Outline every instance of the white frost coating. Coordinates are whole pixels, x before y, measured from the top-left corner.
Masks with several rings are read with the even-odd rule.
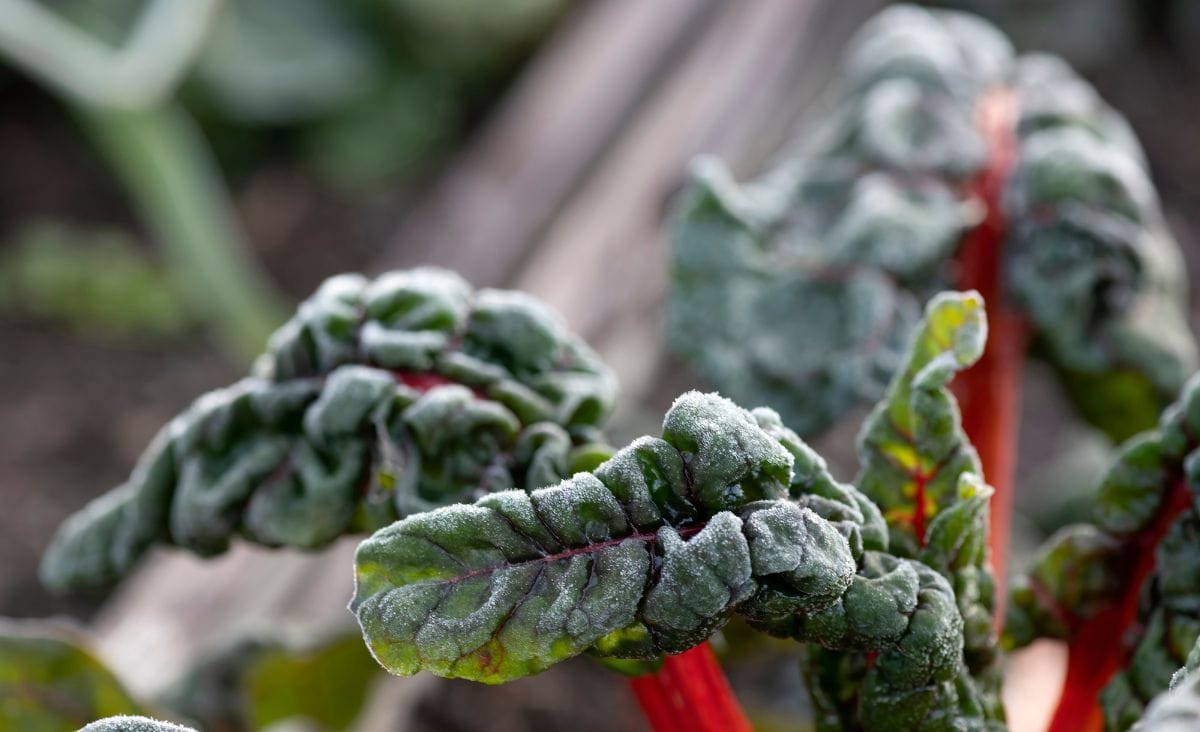
[[[601,481],[591,473],[580,473],[552,488],[537,490],[530,494],[530,501],[550,532],[565,545],[574,547],[601,541],[630,533],[631,528],[626,520],[621,506]]]
[[[713,517],[706,527],[685,543],[671,527],[664,527],[657,535],[664,556],[658,582],[648,593],[644,608],[645,620],[656,630],[691,632],[703,630],[704,634],[738,603],[746,599],[753,591],[749,550],[742,532],[742,521],[732,513],[722,512]]]
[[[595,475],[622,504],[629,518],[641,530],[657,528],[663,519],[647,481],[647,470],[652,473],[650,479],[668,485],[679,485],[683,483],[683,462],[676,450],[660,439],[644,436],[623,448],[596,469]],[[643,459],[650,464],[649,470],[643,463]]]
[[[645,541],[608,542],[546,556],[534,540],[519,533],[493,509],[461,506],[409,519],[365,542],[356,561],[361,568],[378,559],[388,564],[387,580],[368,588],[360,570],[356,612],[381,663],[394,672],[406,674],[425,669],[442,674],[491,681],[537,672],[560,660],[581,653],[606,634],[633,623],[650,560]],[[417,573],[436,551],[432,535],[446,542],[465,530],[474,538],[467,549],[443,546],[444,560],[422,579]],[[491,499],[517,516],[514,506],[530,497],[515,491]],[[390,588],[397,571],[413,578],[409,584]],[[525,553],[526,560],[511,564],[503,555]],[[479,546],[479,535],[488,533],[491,549]]]
[[[196,732],[193,729],[172,723],[138,716],[131,716],[121,715],[92,722],[81,728],[78,732]]]
[[[663,421],[663,439],[685,454],[696,499],[707,509],[714,512],[742,502],[747,498],[785,499],[790,481],[793,457],[779,442],[771,438],[759,427],[750,413],[719,395],[689,391],[677,398]]]
[[[800,508],[790,503],[782,503],[751,513],[746,522],[745,530],[755,576],[781,574],[786,582],[805,594],[827,597],[831,600],[841,595],[850,586],[857,568],[846,538],[809,508]]]

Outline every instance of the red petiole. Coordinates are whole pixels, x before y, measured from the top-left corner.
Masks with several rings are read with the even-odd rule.
[[[1098,732],[1105,727],[1098,701],[1098,695],[1118,669],[1127,666],[1131,649],[1126,640],[1130,629],[1136,621],[1141,590],[1155,569],[1155,550],[1176,518],[1191,505],[1192,494],[1183,480],[1178,480],[1172,487],[1149,528],[1130,538],[1126,545],[1124,593],[1118,601],[1090,618],[1076,622],[1071,629],[1066,677],[1063,690],[1049,728],[1049,732]]]
[[[984,219],[965,238],[958,257],[959,270],[958,287],[978,290],[988,306],[989,332],[985,350],[980,360],[956,379],[952,387],[962,409],[963,427],[978,451],[986,480],[995,489],[990,508],[989,545],[996,586],[997,605],[995,619],[998,627],[1003,615],[1016,458],[1022,366],[1030,332],[1024,317],[1004,301],[1002,251],[1006,228],[1001,202],[1005,182],[1012,172],[1016,151],[1016,98],[1011,90],[1000,88],[984,94],[977,107],[977,123],[989,147],[987,164],[969,188],[985,207]]]
[[[751,725],[736,700],[708,642],[680,654],[666,657],[658,672],[630,679],[630,685],[652,729],[656,732],[751,732]]]

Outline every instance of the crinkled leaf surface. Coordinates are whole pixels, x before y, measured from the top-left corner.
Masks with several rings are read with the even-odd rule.
[[[1061,371],[1068,395],[1086,418],[1119,440],[1154,425],[1158,411],[1178,392],[1197,365],[1196,345],[1186,322],[1186,270],[1177,244],[1166,228],[1143,155],[1126,122],[1110,108],[1061,59],[1031,54],[1017,65],[1012,83],[1020,100],[1017,163],[1005,193],[1005,213],[1011,227],[1005,246],[1008,284],[1036,328],[1050,361]]]
[[[1109,729],[1126,730],[1138,720],[1147,704],[1167,687],[1176,669],[1200,636],[1200,532],[1195,496],[1200,489],[1200,378],[1192,378],[1178,402],[1164,413],[1157,429],[1133,437],[1123,445],[1102,482],[1093,503],[1093,523],[1065,528],[1046,544],[1027,576],[1013,587],[1006,624],[1006,642],[1017,647],[1044,636],[1075,640],[1095,625],[1098,632],[1119,639],[1109,652],[1117,658],[1117,670],[1101,696]]]
[[[70,732],[97,718],[142,711],[140,705],[133,700],[116,677],[87,649],[76,634],[58,626],[38,621],[5,620],[0,620],[0,729],[28,732]]]
[[[932,571],[948,579],[964,635],[964,662],[953,684],[957,714],[1002,729],[1004,716],[999,697],[998,639],[992,625],[995,589],[987,553],[988,501],[993,491],[980,480],[978,458],[962,429],[956,402],[946,387],[953,375],[978,360],[986,340],[987,327],[982,298],[972,293],[940,293],[927,304],[925,316],[912,335],[907,356],[884,397],[864,423],[858,444],[862,467],[856,482],[863,495],[877,503],[890,533],[889,542],[893,554],[915,558]],[[838,658],[827,650],[810,653],[807,673],[821,730],[860,726],[863,706],[878,703],[864,696],[870,666],[865,657]]]
[[[974,123],[974,101],[1011,66],[1012,48],[996,30],[968,16],[897,5],[866,25],[848,52],[842,102],[830,121],[801,145],[799,156],[755,183],[739,187],[717,161],[697,163],[694,184],[686,196],[675,231],[667,332],[672,348],[693,363],[703,376],[738,400],[771,404],[804,436],[819,431],[853,407],[877,400],[902,362],[911,332],[920,318],[920,303],[952,280],[946,264],[963,236],[982,216],[966,184],[984,165],[986,146]]]
[[[805,436],[818,431],[855,406],[878,399],[902,359],[909,332],[918,320],[918,303],[962,278],[954,257],[984,218],[978,182],[987,176],[988,144],[976,123],[986,97],[1002,89],[1014,98],[1016,159],[1012,174],[1002,182],[1004,288],[1029,318],[1042,354],[1062,373],[1064,387],[1084,417],[1117,439],[1147,428],[1197,364],[1196,346],[1186,324],[1184,271],[1177,246],[1165,227],[1140,149],[1125,122],[1059,59],[1038,54],[1017,57],[1000,31],[972,16],[896,4],[865,25],[847,54],[840,106],[825,125],[807,136],[796,157],[754,183],[738,186],[719,162],[700,161],[674,230],[667,332],[672,347],[717,387],[739,400],[772,404]]]
[[[374,656],[394,674],[422,671],[495,683],[530,674],[585,651],[623,658],[649,658],[683,651],[703,641],[734,612],[767,631],[840,649],[878,652],[878,663],[867,673],[861,723],[868,729],[894,729],[894,725],[955,718],[964,708],[955,680],[961,669],[963,622],[947,579],[921,563],[888,555],[882,516],[855,488],[835,483],[821,460],[768,409],[748,412],[719,397],[692,392],[679,398],[665,417],[662,438],[641,437],[591,472],[531,493],[508,492],[410,517],[376,533],[359,547],[354,609]]]
[[[101,497],[64,523],[43,561],[42,577],[53,588],[105,583],[123,575],[153,543],[170,543],[206,555],[223,551],[235,534],[268,546],[319,547],[346,532],[372,530],[404,515],[506,489],[540,487],[568,475],[575,451],[590,439],[595,425],[606,416],[614,395],[614,379],[592,350],[567,330],[559,317],[533,298],[516,292],[472,289],[458,277],[442,270],[420,269],[387,274],[373,281],[352,274],[332,278],[273,336],[252,377],[203,396],[157,435],[125,485]]]

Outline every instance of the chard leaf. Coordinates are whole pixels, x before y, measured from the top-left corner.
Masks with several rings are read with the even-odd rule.
[[[392,672],[408,674],[421,670],[494,683],[533,673],[622,634],[613,655],[641,658],[680,652],[702,641],[753,591],[751,544],[770,541],[774,531],[787,527],[831,535],[828,541],[841,560],[825,584],[845,585],[855,568],[844,538],[814,514],[795,507],[781,528],[770,521],[745,522],[736,512],[759,501],[778,501],[787,495],[792,455],[759,428],[750,414],[719,398],[690,393],[680,398],[664,420],[663,439],[641,438],[590,473],[580,473],[558,485],[531,492],[500,492],[469,506],[453,506],[408,518],[378,532],[359,547],[356,595],[352,605],[375,657]]]
[[[223,552],[235,534],[268,546],[319,547],[348,532],[373,530],[407,514],[501,490],[545,486],[568,474],[577,449],[587,454],[594,425],[606,415],[613,397],[613,377],[588,347],[568,332],[557,316],[528,296],[493,290],[472,291],[459,277],[440,270],[421,269],[388,274],[372,282],[350,274],[329,279],[272,338],[252,377],[204,396],[157,434],[125,485],[95,500],[63,525],[42,562],[42,581],[56,589],[107,583],[124,575],[153,543],[171,543],[205,555]]]
[[[978,457],[962,429],[957,405],[946,387],[955,373],[972,365],[982,353],[988,330],[982,300],[977,293],[940,293],[926,306],[926,316],[913,338],[909,358],[888,389],[887,394],[864,423],[857,442],[863,467],[856,482],[861,490],[881,507],[890,529],[893,551],[915,557],[928,542],[931,523],[941,510],[958,500],[959,479],[965,472],[980,473]]]
[[[965,234],[981,220],[981,209],[966,184],[984,168],[986,143],[975,125],[975,103],[985,90],[1000,82],[1012,62],[1012,48],[996,29],[963,14],[933,12],[908,5],[886,9],[862,29],[848,53],[839,111],[799,147],[800,155],[753,183],[739,187],[720,163],[708,160],[699,163],[675,224],[667,334],[672,348],[696,367],[700,374],[739,401],[771,404],[805,437],[820,431],[853,408],[879,399],[903,358],[923,301],[952,282],[949,261]]]
[[[982,482],[978,458],[961,427],[957,406],[946,386],[957,372],[972,365],[982,352],[988,329],[980,296],[973,293],[941,293],[928,303],[925,317],[912,337],[909,354],[883,399],[862,426],[858,445],[863,467],[856,482],[863,494],[877,503],[890,533],[889,545],[893,554],[913,558],[950,582],[953,611],[964,635],[964,663],[946,683],[955,691],[927,692],[958,709],[954,714],[980,718],[993,726],[1002,726],[1004,715],[999,695],[1001,676],[998,641],[992,622],[996,593],[987,552],[988,502],[993,490]],[[836,705],[819,709],[824,730],[859,725],[866,705],[881,703],[866,696],[871,671],[865,657],[837,661],[820,652],[811,655],[808,673],[817,705]],[[891,714],[902,714],[925,708],[910,696],[898,696]]]
[[[1020,646],[1044,636],[1068,639],[1075,665],[1086,664],[1102,671],[1093,673],[1095,687],[1076,683],[1079,696],[1095,695],[1107,683],[1100,697],[1109,729],[1130,729],[1149,702],[1166,688],[1180,661],[1200,638],[1200,579],[1194,570],[1200,563],[1200,525],[1195,496],[1200,489],[1200,445],[1195,438],[1200,421],[1200,377],[1192,378],[1178,402],[1164,413],[1157,429],[1133,437],[1123,445],[1100,486],[1093,504],[1093,523],[1066,528],[1048,542],[1026,578],[1014,585],[1005,633],[1007,645]]]
[[[81,638],[66,629],[39,621],[17,621],[0,619],[0,728],[28,732],[70,732],[99,717],[140,712],[142,707],[133,700],[120,682],[84,645]]]
[[[752,183],[739,186],[718,161],[700,161],[674,228],[668,320],[669,344],[705,378],[738,400],[778,405],[786,421],[809,437],[858,405],[877,399],[902,360],[906,339],[918,319],[917,305],[938,290],[987,279],[987,273],[962,270],[962,253],[977,231],[1003,238],[1000,290],[1028,320],[1042,356],[1061,374],[1064,388],[1082,416],[1118,440],[1152,426],[1156,415],[1200,362],[1187,322],[1185,269],[1176,243],[1167,230],[1139,147],[1127,123],[1061,60],[1041,54],[1016,57],[1006,37],[973,16],[897,4],[865,24],[847,54],[841,100],[828,121],[807,134],[794,157]],[[978,121],[985,99],[1000,92],[1012,99],[1016,120],[998,135],[985,136]],[[1013,170],[990,169],[993,151],[1015,146]],[[985,185],[1003,189],[994,201],[980,194]]]
[[[532,493],[508,492],[410,517],[378,532],[359,546],[354,609],[374,656],[394,674],[423,671],[495,684],[536,672],[585,651],[621,658],[648,659],[684,651],[703,641],[735,611],[766,631],[838,649],[877,652],[877,664],[863,675],[871,693],[863,700],[862,723],[868,730],[941,723],[971,706],[955,681],[963,672],[963,624],[948,580],[921,563],[865,548],[886,541],[879,511],[852,488],[832,481],[820,460],[768,409],[748,412],[719,397],[692,392],[679,398],[664,420],[662,440],[643,436],[594,470]]]
[[[1053,365],[1060,371],[1066,392],[1083,416],[1118,440],[1153,426],[1158,411],[1179,390],[1198,363],[1196,345],[1186,321],[1186,283],[1180,250],[1166,228],[1142,153],[1126,125],[1059,59],[1033,55],[1016,67],[1016,92],[1032,103],[1022,107],[1017,164],[1005,192],[1006,214],[1012,226],[1005,247],[1010,290],[1031,319]]]

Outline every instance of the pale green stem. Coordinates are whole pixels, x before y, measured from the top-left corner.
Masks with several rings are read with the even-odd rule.
[[[138,111],[120,113],[79,108],[80,118],[166,251],[174,269],[181,275],[191,300],[216,327],[231,352],[249,359],[261,351],[270,332],[284,320],[286,309],[272,284],[249,255],[219,173],[201,134],[185,111],[176,104],[166,104]]]
[[[127,190],[147,224],[162,243],[195,308],[213,323],[233,355],[248,358],[261,351],[268,333],[284,319],[283,299],[247,252],[229,197],[206,143],[185,111],[169,100],[210,32],[222,0],[153,0],[146,7],[123,46],[114,49],[67,22],[51,10],[31,0],[0,0],[0,53],[60,93],[71,103]]]
[[[90,106],[112,110],[130,110],[147,108],[169,98],[201,49],[221,5],[220,0],[156,0],[149,2],[122,47],[113,48],[64,20],[52,10],[33,0],[0,0],[0,50],[16,65],[73,101]]]

